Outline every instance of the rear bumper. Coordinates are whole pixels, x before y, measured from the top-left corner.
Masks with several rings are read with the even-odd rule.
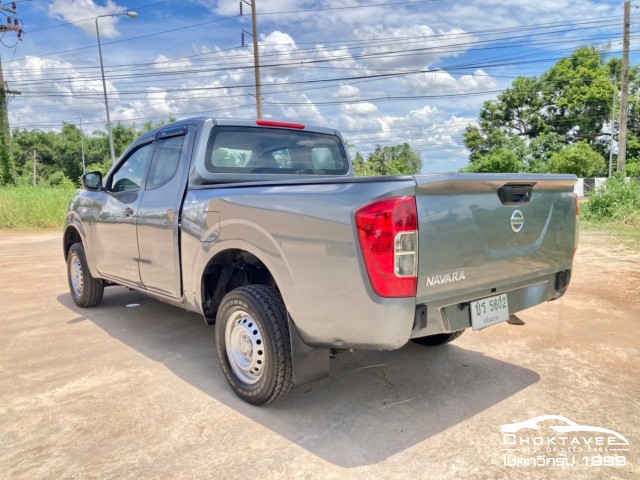
[[[471,293],[430,302],[417,306],[414,325],[410,338],[415,338],[442,333],[453,332],[471,327],[471,317],[469,307],[469,302],[496,295],[507,293],[510,315],[545,302],[559,298],[566,292],[570,278],[570,270],[564,270],[521,282],[496,288],[483,290]]]

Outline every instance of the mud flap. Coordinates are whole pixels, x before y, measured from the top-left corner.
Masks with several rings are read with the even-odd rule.
[[[301,337],[291,317],[288,314],[288,319],[293,367],[293,377],[295,385],[301,385],[313,382],[327,377],[330,371],[329,358],[330,360],[329,350],[325,348],[318,348],[312,347],[306,344]]]

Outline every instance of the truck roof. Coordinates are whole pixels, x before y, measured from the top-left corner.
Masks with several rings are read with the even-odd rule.
[[[208,122],[215,126],[237,126],[267,128],[280,128],[295,129],[331,135],[335,135],[341,137],[340,133],[335,129],[307,124],[270,120],[229,119],[218,119],[206,116],[197,116],[181,119],[158,127],[142,135],[138,140],[144,140],[155,137],[157,133],[171,127],[178,127],[186,125],[194,125],[199,128],[203,128]]]

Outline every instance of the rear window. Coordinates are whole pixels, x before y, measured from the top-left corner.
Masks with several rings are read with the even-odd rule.
[[[214,127],[211,132],[205,155],[205,167],[208,172],[215,173],[280,174],[323,175],[345,175],[348,171],[348,159],[338,136],[295,130],[252,127]]]

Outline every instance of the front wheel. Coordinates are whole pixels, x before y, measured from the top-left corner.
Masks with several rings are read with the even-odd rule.
[[[70,248],[67,255],[67,274],[70,291],[74,302],[81,307],[92,307],[97,305],[102,301],[104,289],[104,286],[101,280],[93,278],[89,270],[84,249],[82,243],[75,243]]]
[[[219,307],[216,318],[216,340],[217,354],[225,377],[235,394],[245,401],[255,405],[263,405],[282,399],[293,390],[293,367],[286,309],[279,293],[273,288],[262,285],[252,285],[238,288],[228,293],[223,299]]]
[[[423,345],[428,346],[437,346],[445,344],[450,342],[458,338],[463,334],[464,330],[460,330],[455,332],[449,333],[438,334],[422,337],[412,339],[413,342]]]

